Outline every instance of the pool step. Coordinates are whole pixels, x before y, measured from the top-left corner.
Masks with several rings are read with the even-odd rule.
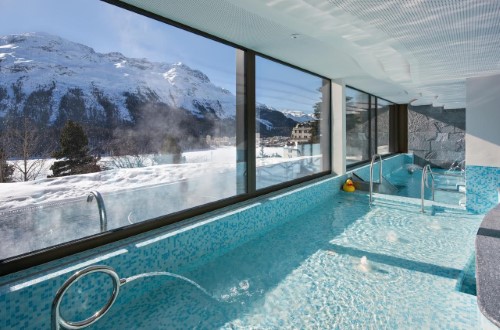
[[[476,278],[475,273],[475,252],[469,259],[466,265],[462,271],[457,281],[456,288],[457,291],[461,292],[475,296],[477,295]]]
[[[389,207],[401,206],[402,205],[410,211],[421,213],[421,200],[416,198],[398,196],[394,195],[390,195],[376,194],[374,200],[374,204],[377,205]],[[463,216],[466,212],[465,208],[458,205],[456,206],[448,204],[430,201],[426,200],[425,209],[427,215],[432,215],[454,214],[458,215]]]
[[[374,196],[373,204],[386,207],[399,207],[404,206],[409,211],[421,213],[421,199],[417,198],[388,194],[375,193]],[[452,214],[463,216],[467,213],[465,207],[460,205],[454,205],[435,201],[425,200],[425,214],[431,216],[435,215]],[[367,199],[367,192],[361,189],[357,189],[354,193],[347,193],[353,196],[357,196],[361,199]]]

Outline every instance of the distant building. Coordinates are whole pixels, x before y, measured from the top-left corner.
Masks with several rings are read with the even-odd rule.
[[[206,138],[206,142],[209,146],[214,147],[218,147],[235,145],[236,143],[236,137],[229,137],[225,136],[221,137],[213,137],[207,134]]]
[[[311,143],[312,139],[312,134],[313,126],[311,122],[305,122],[303,123],[298,123],[292,130],[291,138],[293,142],[302,143]]]

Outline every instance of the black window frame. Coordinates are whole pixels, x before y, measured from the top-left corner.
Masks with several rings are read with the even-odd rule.
[[[377,121],[378,111],[378,99],[384,100],[389,103],[391,107],[395,107],[397,104],[384,98],[375,95],[364,91],[355,87],[349,86],[351,85],[346,85],[345,88],[349,88],[358,92],[368,95],[368,102],[369,106],[368,113],[369,122],[368,127],[368,139],[369,159],[351,163],[346,165],[346,170],[351,170],[358,167],[362,166],[371,162],[373,155],[377,154],[378,142],[378,125]],[[393,139],[390,139],[389,146],[390,152],[382,155],[382,159],[396,154]],[[396,119],[392,111],[390,111],[389,116],[389,127],[391,131],[394,126]]]
[[[254,123],[251,125],[256,125],[256,92],[256,81],[255,77],[256,63],[255,59],[257,56],[284,66],[293,69],[309,74],[318,78],[322,79],[322,83],[327,82],[328,87],[328,99],[327,99],[329,111],[326,125],[328,129],[328,133],[325,137],[326,146],[320,146],[321,150],[328,149],[328,153],[327,158],[323,157],[322,162],[326,170],[313,174],[314,175],[323,173],[328,174],[333,173],[333,165],[332,158],[333,152],[332,133],[332,120],[333,116],[332,109],[332,94],[331,89],[332,83],[331,79],[325,77],[315,73],[287,63],[257,52],[252,51],[253,57],[253,71],[252,73],[254,80],[248,83],[253,83],[253,99],[251,100],[253,105],[253,119]],[[254,170],[250,172],[255,176],[249,183],[256,184],[252,187],[256,188],[257,180],[255,166]],[[256,160],[256,154],[249,150],[248,157],[253,156],[253,165],[254,167]],[[280,183],[259,189],[257,190],[267,189],[279,186],[284,183]],[[306,130],[301,129],[296,133],[303,135]],[[248,138],[255,143],[255,135]],[[256,132],[256,126],[251,126],[255,134]],[[256,146],[254,144],[251,150],[256,150]],[[285,182],[292,182],[298,179],[296,179]],[[294,130],[293,128],[291,134],[293,134]],[[321,124],[325,126],[325,123]]]
[[[332,153],[333,149],[332,138],[332,96],[329,92],[329,110],[328,134],[326,138],[328,142],[327,169],[317,173],[257,190],[255,179],[256,174],[255,159],[255,56],[259,56],[318,77],[326,81],[331,91],[331,79],[299,67],[260,53],[208,33],[123,2],[118,0],[99,0],[104,2],[163,23],[235,48],[236,53],[241,52],[237,57],[237,69],[244,70],[244,103],[245,113],[244,118],[239,120],[244,122],[245,154],[243,158],[246,162],[246,192],[244,193],[205,204],[126,226],[74,240],[0,260],[0,276],[6,275],[96,248],[157,229],[162,228],[181,221],[213,211],[222,209],[247,200],[332,174]],[[237,155],[237,161],[242,159],[241,155]],[[238,105],[238,86],[237,88],[237,107]]]

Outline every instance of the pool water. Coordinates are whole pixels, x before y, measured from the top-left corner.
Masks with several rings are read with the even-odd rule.
[[[432,169],[435,179],[435,194],[434,199],[436,202],[448,204],[456,206],[465,206],[465,182],[464,177],[457,177],[462,173],[459,171],[449,171],[438,169]],[[417,198],[421,199],[421,189],[422,169],[420,168],[410,172],[407,167],[402,167],[386,176],[386,179],[398,188],[396,195],[406,197]],[[425,190],[425,200],[432,200],[432,195],[431,188],[426,187]],[[431,183],[429,178],[429,187]],[[454,176],[445,175],[450,174]]]
[[[90,327],[94,329],[215,329],[388,329],[472,329],[479,325],[475,296],[457,290],[457,280],[462,277],[473,251],[475,237],[481,218],[455,209],[440,208],[438,212],[421,214],[418,200],[402,199],[398,201],[377,197],[370,208],[366,195],[339,192],[329,201],[304,212],[264,235],[234,249],[194,269],[182,271],[182,275],[195,281],[210,293],[211,298],[191,284],[177,279],[151,278],[140,279],[123,288],[115,306],[99,321]],[[141,286],[151,288],[138,295],[130,293]]]
[[[473,254],[470,258],[467,264],[457,282],[457,290],[462,292],[476,296],[477,294],[476,278],[475,269],[476,269],[475,254]]]

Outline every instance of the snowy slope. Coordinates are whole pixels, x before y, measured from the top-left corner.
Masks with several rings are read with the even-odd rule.
[[[287,110],[282,110],[281,112],[288,118],[289,118],[297,122],[306,122],[316,120],[316,119],[313,114],[307,114],[301,111]]]
[[[16,102],[23,102],[16,99],[13,84],[18,84],[24,94],[28,96],[34,91],[41,89],[47,89],[54,84],[53,95],[53,110],[58,108],[58,104],[63,96],[68,90],[76,88],[82,90],[86,106],[103,111],[95,95],[96,90],[118,107],[121,119],[130,120],[130,115],[125,102],[124,92],[153,96],[155,100],[176,108],[182,108],[191,112],[198,117],[203,117],[199,107],[209,108],[218,118],[230,118],[235,116],[235,96],[228,91],[213,84],[206,75],[181,63],[172,64],[152,62],[145,59],[129,58],[120,53],[111,53],[103,54],[95,52],[92,48],[55,36],[43,33],[28,33],[20,35],[0,36],[0,73],[2,78],[0,83],[0,115]],[[57,116],[57,109],[51,114],[52,121]],[[23,104],[17,104],[18,108]]]

